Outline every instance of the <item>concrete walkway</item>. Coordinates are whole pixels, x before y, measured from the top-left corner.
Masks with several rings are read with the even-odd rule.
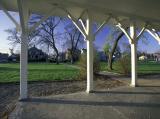
[[[25,101],[21,102],[18,103],[16,108],[12,113],[10,116],[10,119],[160,119],[160,87],[156,86],[157,87],[138,87],[134,88],[128,87],[120,87],[115,89],[104,91],[97,91],[93,93],[89,94],[84,93],[86,92],[81,92],[72,94],[62,95],[52,96],[48,97],[32,98]]]
[[[152,87],[154,86],[155,87],[160,87],[160,74],[156,74],[154,75],[142,75],[138,76],[137,83],[138,87],[139,86],[145,87],[143,86],[150,87],[148,86]],[[131,77],[127,77],[123,75],[117,73],[102,71],[104,72],[100,72],[99,74],[104,75],[112,79],[115,79],[120,81],[128,85],[128,87],[131,83]]]

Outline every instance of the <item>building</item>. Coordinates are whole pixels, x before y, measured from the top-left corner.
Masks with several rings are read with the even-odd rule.
[[[8,61],[14,62],[18,62],[20,59],[20,54],[14,54],[14,53],[10,55],[8,59],[10,60]]]
[[[81,54],[83,54],[87,52],[88,51],[84,48],[82,49],[81,50]]]
[[[13,51],[13,49],[8,49],[10,50],[10,54],[11,54],[8,58],[8,60],[12,62],[16,62],[20,61],[20,54],[15,54]]]
[[[4,53],[0,53],[0,63],[4,62],[8,62],[8,54]]]
[[[138,59],[141,61],[146,61],[148,59],[147,56],[142,55],[142,57],[141,55]]]
[[[154,60],[158,62],[160,62],[160,53],[156,53],[152,55],[154,55]]]
[[[48,55],[41,50],[37,48],[35,46],[31,47],[28,51],[28,60],[31,61],[46,61],[46,60],[48,57]]]
[[[81,52],[81,50],[77,49],[74,51],[74,55],[72,56],[74,56],[72,60],[75,61],[76,61],[80,58]],[[71,49],[67,49],[66,53],[65,58],[67,61],[71,61]]]

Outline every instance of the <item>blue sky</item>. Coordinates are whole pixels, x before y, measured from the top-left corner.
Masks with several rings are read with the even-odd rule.
[[[8,35],[4,30],[12,28],[16,27],[15,26],[7,16],[1,11],[0,12],[0,52],[9,53],[9,48],[12,48],[11,45],[10,45],[8,40],[7,39]],[[18,21],[19,21],[19,18],[17,17],[17,13],[11,13],[14,18]]]
[[[8,34],[3,30],[5,30],[10,28],[14,28],[15,26],[5,14],[1,11],[0,12],[0,52],[7,53],[9,53],[9,48],[12,48],[12,46],[10,45],[8,40],[7,39]],[[156,40],[154,40],[154,38],[147,33],[145,33],[146,38],[148,39],[147,44],[147,45],[142,42],[142,39],[139,40],[138,47],[139,50],[144,51],[150,53],[156,52],[159,51],[160,53],[160,46]],[[110,29],[106,27],[96,36],[96,39],[94,43],[99,49],[100,50],[102,50],[107,38],[108,33],[109,35],[109,31]],[[17,13],[11,13],[14,18],[18,21],[19,21],[19,18]],[[122,40],[128,42],[128,40],[125,36]]]
[[[160,52],[160,46],[158,42],[149,34],[146,32],[144,32],[144,35],[146,39],[142,38],[139,39],[138,44],[138,50],[150,53],[159,52]],[[100,47],[98,48],[103,49],[103,46],[106,41],[107,37],[107,36],[109,33],[109,31],[110,29],[106,27],[107,28],[105,28],[97,35],[95,43],[97,47]],[[124,36],[122,39],[121,41],[120,39],[120,43],[124,42],[128,43],[128,39]],[[123,46],[119,46],[121,47],[122,50],[123,48]],[[143,41],[148,40],[145,42]]]

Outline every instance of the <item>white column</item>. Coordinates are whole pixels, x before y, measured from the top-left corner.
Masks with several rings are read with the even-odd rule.
[[[28,68],[27,69],[28,61],[28,40],[27,40],[28,38],[26,33],[22,33],[21,40],[21,47],[20,62],[20,99],[23,100],[21,99],[26,99],[28,97],[27,82],[28,70],[27,72]]]
[[[92,21],[91,16],[89,16],[91,14],[88,14],[88,18],[86,21],[87,23],[87,27],[86,25],[87,29],[86,32],[87,30],[87,87],[86,92],[89,93],[93,91],[93,86],[94,88],[93,83],[93,46],[94,36],[92,30]]]
[[[92,39],[93,41],[92,36],[90,36],[87,41],[87,88],[86,92],[88,93],[92,91],[93,91],[93,43]]]
[[[133,44],[131,44],[131,75],[132,77],[131,82],[131,86],[135,87],[137,83],[137,46],[136,48],[137,44],[135,43]]]
[[[135,28],[133,23],[130,27],[130,35],[132,39],[132,42],[130,43],[131,45],[131,86],[134,87],[136,86],[137,82],[137,44],[136,37],[136,33]]]
[[[87,15],[86,24],[85,26],[82,20],[80,20],[82,26],[81,26],[78,24],[77,19],[75,19],[68,11],[67,13],[69,18],[71,19],[74,24],[83,35],[86,40],[87,44],[87,85],[86,92],[89,93],[92,91],[93,91],[93,86],[94,88],[93,83],[93,43],[95,35],[93,34],[92,29],[92,20],[91,16],[88,12],[87,10]]]
[[[28,24],[29,14],[28,5],[26,0],[17,0],[19,12],[20,21],[22,34],[21,35],[21,47],[20,62],[20,100],[22,100],[28,98],[27,84],[28,68],[27,69],[28,61]]]

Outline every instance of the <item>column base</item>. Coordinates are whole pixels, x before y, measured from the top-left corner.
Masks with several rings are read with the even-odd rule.
[[[25,97],[27,98],[21,98],[20,96],[18,100],[21,101],[25,101],[29,99],[29,96]]]
[[[86,92],[86,93],[90,94],[88,93],[93,93],[95,91],[92,90],[88,91],[87,89]]]
[[[134,84],[130,84],[131,87],[136,87],[138,86]]]

